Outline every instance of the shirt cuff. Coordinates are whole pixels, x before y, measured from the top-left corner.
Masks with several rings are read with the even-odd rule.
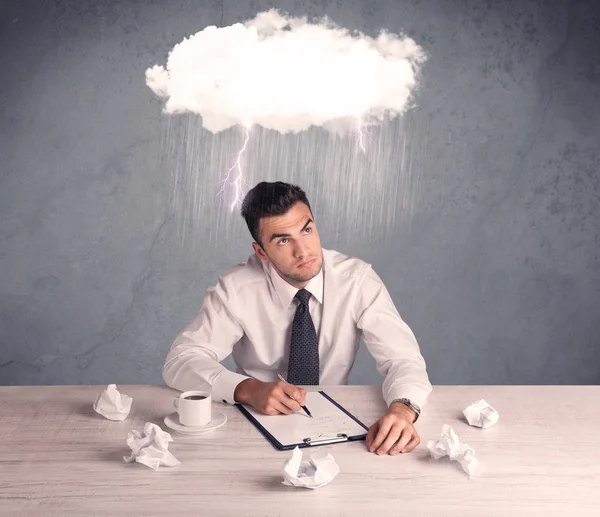
[[[234,395],[235,389],[239,383],[251,377],[248,377],[228,370],[224,368],[214,381],[212,385],[212,400],[216,402],[221,402],[229,404],[235,404]]]

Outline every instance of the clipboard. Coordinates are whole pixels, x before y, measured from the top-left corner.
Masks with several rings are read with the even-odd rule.
[[[303,448],[362,440],[366,438],[368,428],[359,420],[323,391],[308,392],[306,405],[318,421],[313,421],[302,412],[290,415],[280,415],[272,416],[262,415],[240,404],[235,405],[276,449],[282,451],[291,450],[297,447]],[[327,426],[331,421],[332,427],[341,427],[337,431],[321,433],[316,431],[320,425]],[[305,424],[308,429],[313,428],[313,432],[303,433],[302,428]],[[290,436],[296,439],[289,440]],[[309,436],[301,436],[306,433]],[[309,395],[312,400],[308,400]]]

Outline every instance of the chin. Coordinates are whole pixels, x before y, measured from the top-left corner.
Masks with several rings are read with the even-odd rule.
[[[300,272],[298,275],[299,278],[302,278],[302,281],[308,281],[317,276],[321,269],[322,265],[321,263],[313,265],[312,265],[310,270]]]

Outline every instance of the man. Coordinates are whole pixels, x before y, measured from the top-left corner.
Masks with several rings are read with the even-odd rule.
[[[246,262],[235,267],[220,278],[216,286],[207,290],[203,307],[191,323],[177,336],[165,361],[163,376],[168,386],[182,391],[209,388],[215,401],[248,404],[264,414],[287,414],[299,410],[305,399],[306,391],[295,385],[346,384],[358,350],[361,334],[384,379],[382,392],[389,409],[369,430],[366,441],[370,452],[393,455],[412,451],[420,442],[414,424],[432,389],[418,345],[412,332],[399,315],[383,283],[370,266],[361,260],[322,248],[308,198],[299,187],[280,182],[270,183],[262,182],[249,191],[242,204],[242,212],[252,236],[254,253]],[[232,353],[238,373],[228,370],[219,363]],[[287,375],[287,382],[278,381],[278,374]]]

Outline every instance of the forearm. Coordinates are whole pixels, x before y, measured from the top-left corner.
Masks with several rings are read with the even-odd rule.
[[[243,404],[247,404],[251,405],[251,394],[256,388],[258,381],[252,378],[247,378],[239,383],[236,387],[234,393],[234,398],[235,402]]]
[[[181,391],[200,389],[210,389],[218,375],[226,368],[223,365],[211,358],[209,354],[198,345],[193,345],[179,344],[175,343],[167,356],[163,370],[163,378],[168,386]]]
[[[214,401],[235,404],[234,391],[239,383],[249,378],[248,377],[229,370],[207,354],[197,344],[189,349],[178,347],[174,345],[166,360],[163,370],[163,377],[167,385],[180,391],[197,390],[206,390],[210,392]]]
[[[409,399],[423,409],[432,390],[431,384],[429,380],[424,361],[420,356],[418,357],[404,357],[401,359],[386,361],[385,368],[379,369],[385,377],[382,388],[383,398],[389,406],[394,399],[405,398]]]

